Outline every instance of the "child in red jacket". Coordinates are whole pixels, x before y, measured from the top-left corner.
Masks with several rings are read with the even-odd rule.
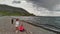
[[[27,31],[24,27],[22,23],[18,28],[19,31],[22,32],[26,32],[26,34],[30,33],[31,34],[31,32]]]
[[[23,25],[19,26],[18,28],[20,32],[24,32],[25,30]]]

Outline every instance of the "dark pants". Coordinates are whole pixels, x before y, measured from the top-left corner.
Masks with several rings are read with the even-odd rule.
[[[12,25],[13,23],[13,18],[11,21]]]
[[[26,30],[22,29],[24,30],[20,30],[20,32],[24,32]]]

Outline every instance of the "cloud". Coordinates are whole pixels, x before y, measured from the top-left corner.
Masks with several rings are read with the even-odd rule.
[[[27,2],[31,2],[32,3],[37,7],[43,7],[51,11],[52,11],[55,5],[60,4],[60,0],[27,0]]]

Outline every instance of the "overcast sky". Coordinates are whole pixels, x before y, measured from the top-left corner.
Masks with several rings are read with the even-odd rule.
[[[29,12],[34,14],[38,16],[42,16],[40,15],[47,16],[51,15],[54,16],[60,16],[60,0],[15,0],[17,1],[21,1],[21,3],[13,4],[12,3],[13,0],[0,0],[0,4],[5,4],[10,5],[16,7],[21,7],[25,9]]]
[[[56,7],[56,5],[60,5],[60,0],[26,0],[30,2],[31,2],[37,6],[38,7],[43,7],[49,10],[53,10],[54,7]]]

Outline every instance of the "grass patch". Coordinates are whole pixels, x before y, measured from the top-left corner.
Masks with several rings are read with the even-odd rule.
[[[15,11],[16,12],[4,11],[0,11],[0,15],[3,16],[29,16],[34,14],[30,14],[26,13],[27,14],[23,13],[22,13]]]

